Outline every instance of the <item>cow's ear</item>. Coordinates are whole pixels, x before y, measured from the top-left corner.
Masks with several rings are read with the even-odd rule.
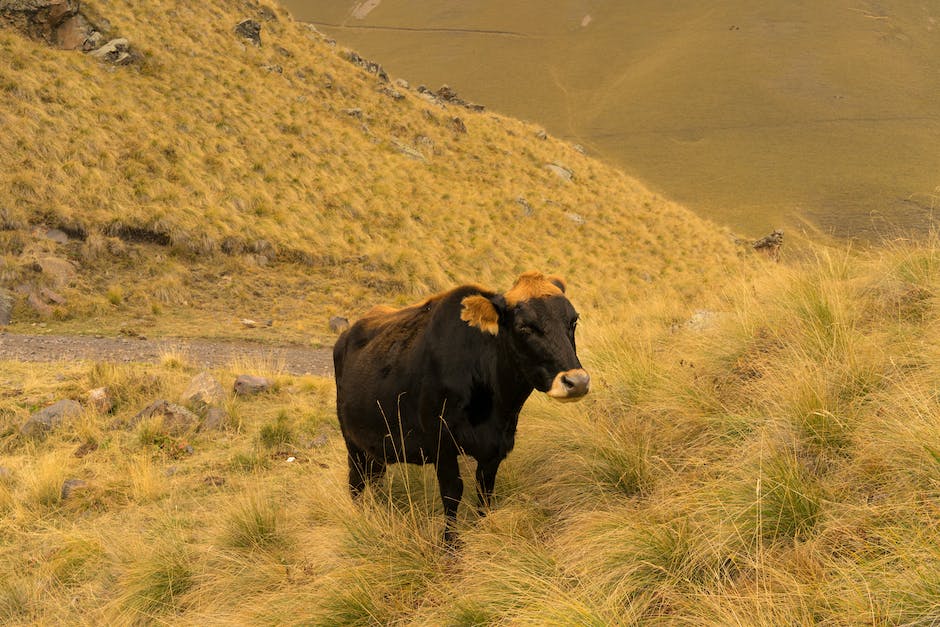
[[[560,289],[562,293],[566,293],[566,284],[563,278],[559,276],[555,275],[551,275],[546,277],[546,279]]]
[[[462,307],[460,318],[470,326],[478,328],[483,332],[488,333],[494,336],[498,334],[499,326],[499,311],[496,303],[482,295],[473,295],[465,298],[461,301]]]

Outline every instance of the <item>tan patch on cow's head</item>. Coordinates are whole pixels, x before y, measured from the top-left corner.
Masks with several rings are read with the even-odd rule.
[[[470,326],[475,327],[494,336],[498,334],[499,326],[499,318],[497,309],[490,300],[483,296],[479,295],[466,296],[462,301],[461,319],[466,322]]]
[[[524,273],[518,278],[511,289],[504,295],[508,306],[513,306],[520,302],[536,298],[560,295],[565,293],[565,281],[560,277],[552,275],[546,276],[539,272],[533,271]]]

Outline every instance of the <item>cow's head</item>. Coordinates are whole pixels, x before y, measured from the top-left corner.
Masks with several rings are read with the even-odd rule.
[[[578,315],[565,295],[565,283],[560,277],[546,276],[537,272],[528,272],[520,276],[508,292],[488,298],[479,294],[463,299],[461,318],[468,324],[502,339],[513,353],[525,379],[536,389],[555,399],[565,401],[578,400],[588,393],[590,386],[590,376],[582,367],[576,354],[575,331]]]

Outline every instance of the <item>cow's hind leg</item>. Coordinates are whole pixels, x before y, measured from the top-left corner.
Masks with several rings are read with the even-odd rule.
[[[439,456],[436,465],[436,469],[445,517],[444,542],[450,546],[454,545],[456,538],[455,526],[457,513],[463,490],[463,482],[461,478],[456,454]]]
[[[502,460],[496,459],[494,460],[478,460],[476,470],[477,491],[479,502],[478,512],[482,515],[492,506],[492,497],[495,486],[496,475],[500,464]]]
[[[349,474],[348,479],[350,492],[354,499],[358,497],[364,489],[367,482],[372,483],[385,473],[385,463],[376,459],[364,451],[347,442]]]

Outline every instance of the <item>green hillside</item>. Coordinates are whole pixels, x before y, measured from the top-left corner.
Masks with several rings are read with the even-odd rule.
[[[744,2],[628,2],[576,0],[518,3],[378,2],[286,0],[297,18],[322,23],[325,31],[415,83],[449,84],[463,95],[505,113],[541,123],[558,136],[580,144],[699,213],[756,236],[775,227],[809,224],[828,233],[877,239],[898,230],[922,230],[933,221],[940,183],[940,124],[936,104],[940,98],[940,11],[935,4],[907,0],[892,3]]]

